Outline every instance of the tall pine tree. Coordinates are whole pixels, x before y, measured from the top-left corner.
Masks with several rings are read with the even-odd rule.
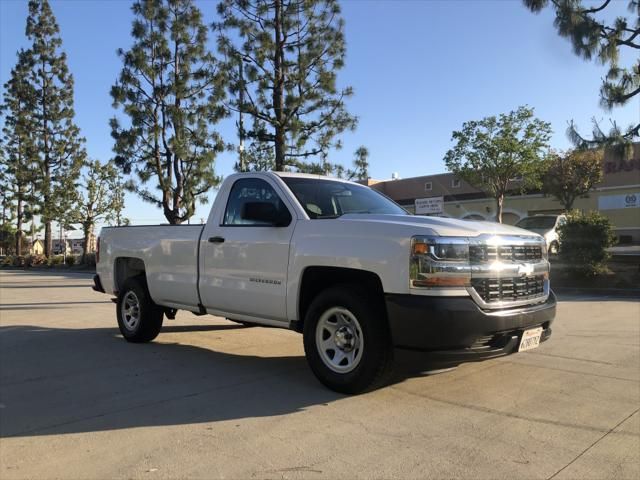
[[[232,91],[238,98],[230,103],[231,109],[249,114],[255,121],[251,130],[242,133],[261,147],[270,143],[273,153],[275,170],[282,171],[287,165],[302,170],[315,170],[322,165],[330,148],[342,146],[337,138],[340,133],[356,127],[356,119],[346,111],[345,100],[352,95],[352,89],[337,87],[337,73],[344,65],[345,54],[344,23],[337,0],[222,0],[217,7],[221,21],[213,26],[220,32],[218,40],[219,50],[228,58],[228,70],[232,78]],[[306,167],[303,162],[310,157],[320,157],[322,161]],[[245,62],[246,78],[240,78],[239,61]]]
[[[129,187],[143,199],[160,207],[170,224],[179,224],[189,219],[194,213],[197,200],[206,202],[205,194],[220,183],[219,177],[214,174],[215,155],[224,149],[224,143],[211,126],[227,114],[221,102],[225,93],[224,78],[215,58],[207,49],[207,28],[203,22],[201,13],[192,0],[139,0],[131,7],[135,16],[132,31],[134,42],[129,51],[118,51],[124,66],[111,92],[115,108],[122,108],[129,121],[125,127],[116,117],[111,120],[112,135],[115,141],[115,160],[125,174],[135,173],[138,179],[129,183]]]
[[[361,146],[355,151],[353,165],[354,163],[354,170],[348,169],[347,175],[350,180],[354,180],[365,181],[369,179],[369,160],[368,162],[369,152],[365,146]]]
[[[578,0],[523,0],[524,5],[536,14],[548,6],[555,11],[554,24],[559,34],[570,40],[575,54],[587,60],[594,60],[608,67],[607,75],[603,78],[600,92],[600,104],[606,111],[637,101],[640,97],[640,0],[626,0],[629,16],[619,15],[614,18],[611,14],[620,3],[609,0],[602,0],[598,2]],[[594,118],[593,123],[592,139],[581,136],[572,120],[567,132],[570,138],[579,148],[586,149],[613,146],[620,152],[631,152],[630,143],[640,138],[640,121],[636,121],[626,129],[620,126],[614,121],[608,132],[604,131]],[[625,63],[625,57],[630,60]],[[631,54],[626,57],[624,53]]]
[[[1,150],[0,162],[3,168],[3,190],[8,202],[15,210],[16,231],[15,238],[15,249],[16,255],[22,255],[23,233],[23,226],[25,222],[25,215],[35,198],[34,191],[37,182],[35,165],[36,155],[33,137],[33,113],[36,101],[35,92],[28,80],[31,67],[28,54],[20,49],[16,66],[12,69],[10,79],[4,86],[4,95],[0,110],[4,121],[0,146]]]
[[[74,87],[73,77],[68,69],[66,55],[62,50],[62,44],[58,25],[47,0],[30,0],[26,29],[26,36],[33,43],[27,53],[31,67],[29,81],[36,97],[33,113],[33,136],[39,173],[38,192],[39,213],[45,228],[45,255],[49,256],[52,252],[52,221],[63,222],[75,193],[75,182],[86,157],[84,141],[74,121],[73,95]]]

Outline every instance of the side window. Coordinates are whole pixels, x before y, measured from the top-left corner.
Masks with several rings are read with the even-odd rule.
[[[273,224],[269,222],[251,219],[248,219],[247,211],[257,204],[271,204],[273,208],[269,207],[275,214],[290,215],[286,207],[276,192],[266,181],[256,178],[242,179],[235,182],[231,189],[228,200],[222,224],[226,226],[241,225],[252,226],[267,226]]]

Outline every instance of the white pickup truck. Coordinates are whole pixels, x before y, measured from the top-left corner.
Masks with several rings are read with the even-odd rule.
[[[549,287],[547,251],[543,237],[521,229],[500,224],[411,215],[380,193],[355,183],[318,176],[270,172],[234,174],[223,182],[205,225],[106,227],[101,232],[94,289],[117,297],[117,318],[121,334],[130,342],[149,342],[159,334],[164,318],[174,319],[177,310],[216,315],[241,322],[292,329],[303,334],[304,348],[311,369],[323,384],[339,392],[358,393],[382,384],[391,370],[396,349],[408,350],[443,361],[463,362],[498,356],[534,348],[550,337],[557,302]]]

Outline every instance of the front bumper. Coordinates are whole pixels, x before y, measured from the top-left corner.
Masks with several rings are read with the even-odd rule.
[[[556,305],[556,297],[551,291],[547,301],[540,304],[510,309],[489,311],[481,309],[470,297],[436,297],[412,295],[386,294],[385,299],[390,328],[394,346],[400,349],[420,352],[437,361],[454,361],[461,362],[481,360],[509,354],[517,351],[522,334],[527,329],[542,326],[544,330],[540,341],[546,341],[551,335],[551,325],[555,317]]]

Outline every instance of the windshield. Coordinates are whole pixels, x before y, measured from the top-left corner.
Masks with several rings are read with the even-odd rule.
[[[556,220],[556,216],[537,216],[535,217],[527,217],[517,222],[516,226],[525,229],[551,229],[555,226]]]
[[[281,177],[293,193],[311,219],[336,218],[345,214],[386,214],[407,215],[406,211],[385,196],[367,187],[343,182],[310,178],[288,177]]]

